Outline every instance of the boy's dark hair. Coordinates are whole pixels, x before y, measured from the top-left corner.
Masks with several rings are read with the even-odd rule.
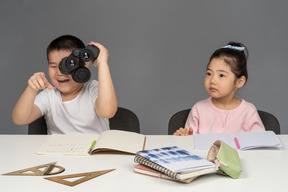
[[[75,49],[76,48],[85,48],[85,44],[78,38],[74,36],[70,35],[63,35],[53,40],[48,46],[46,52],[47,56],[47,60],[50,53],[51,52],[55,50],[64,50],[71,51]]]
[[[231,71],[234,73],[237,78],[239,78],[243,75],[246,79],[246,84],[248,77],[247,64],[248,54],[249,56],[248,51],[246,47],[243,44],[235,42],[230,42],[226,45],[228,46],[225,46],[216,50],[211,56],[209,60],[209,64],[213,58],[223,58],[226,63],[231,67]]]

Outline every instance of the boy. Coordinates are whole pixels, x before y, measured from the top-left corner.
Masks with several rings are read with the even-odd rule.
[[[73,80],[71,74],[63,74],[59,69],[59,65],[62,59],[70,55],[75,48],[85,48],[84,43],[76,37],[69,35],[64,35],[57,38],[51,42],[47,49],[48,69],[49,78],[54,87],[47,80],[43,72],[36,73],[29,78],[27,87],[17,102],[12,113],[12,119],[15,124],[20,125],[27,125],[44,115],[48,129],[48,134],[94,133],[100,134],[102,132],[109,129],[109,118],[113,117],[117,110],[117,100],[108,64],[108,58],[109,54],[107,49],[102,44],[92,42],[88,43],[99,48],[99,56],[92,63],[98,70],[98,82],[95,80],[91,80],[87,83],[78,83]],[[85,66],[89,67],[89,62],[85,62]],[[42,89],[44,90],[37,95],[38,91]]]

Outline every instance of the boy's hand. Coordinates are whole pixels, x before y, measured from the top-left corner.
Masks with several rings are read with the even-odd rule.
[[[100,67],[98,66],[102,63],[107,63],[108,65],[108,61],[109,53],[108,51],[102,44],[94,42],[90,42],[89,45],[91,45],[96,46],[99,50],[99,54],[97,58],[97,59],[94,60],[92,64],[96,67]]]
[[[175,131],[173,135],[178,136],[183,136],[192,135],[193,133],[193,129],[192,128],[186,129],[188,128],[181,128],[183,127],[180,128],[176,131]]]
[[[42,72],[38,72],[40,73],[36,73],[32,76],[30,78],[28,81],[29,88],[30,86],[33,90],[37,90],[37,91],[41,89],[45,89],[46,87],[51,90],[52,88],[53,90],[53,87],[48,81],[45,77],[45,74]]]

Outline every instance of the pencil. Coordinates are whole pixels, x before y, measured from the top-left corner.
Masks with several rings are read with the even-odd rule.
[[[90,148],[88,153],[91,154],[92,151],[96,143],[96,140],[94,140]]]

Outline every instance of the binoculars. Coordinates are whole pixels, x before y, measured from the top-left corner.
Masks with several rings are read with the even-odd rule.
[[[59,65],[59,68],[62,74],[72,74],[72,77],[75,82],[80,83],[84,83],[88,81],[90,79],[91,75],[90,70],[86,67],[85,66],[85,62],[89,61],[94,60],[98,57],[99,53],[99,49],[97,47],[90,45],[89,45],[84,48],[78,49],[77,48],[73,50],[71,54],[69,56],[62,59]]]

